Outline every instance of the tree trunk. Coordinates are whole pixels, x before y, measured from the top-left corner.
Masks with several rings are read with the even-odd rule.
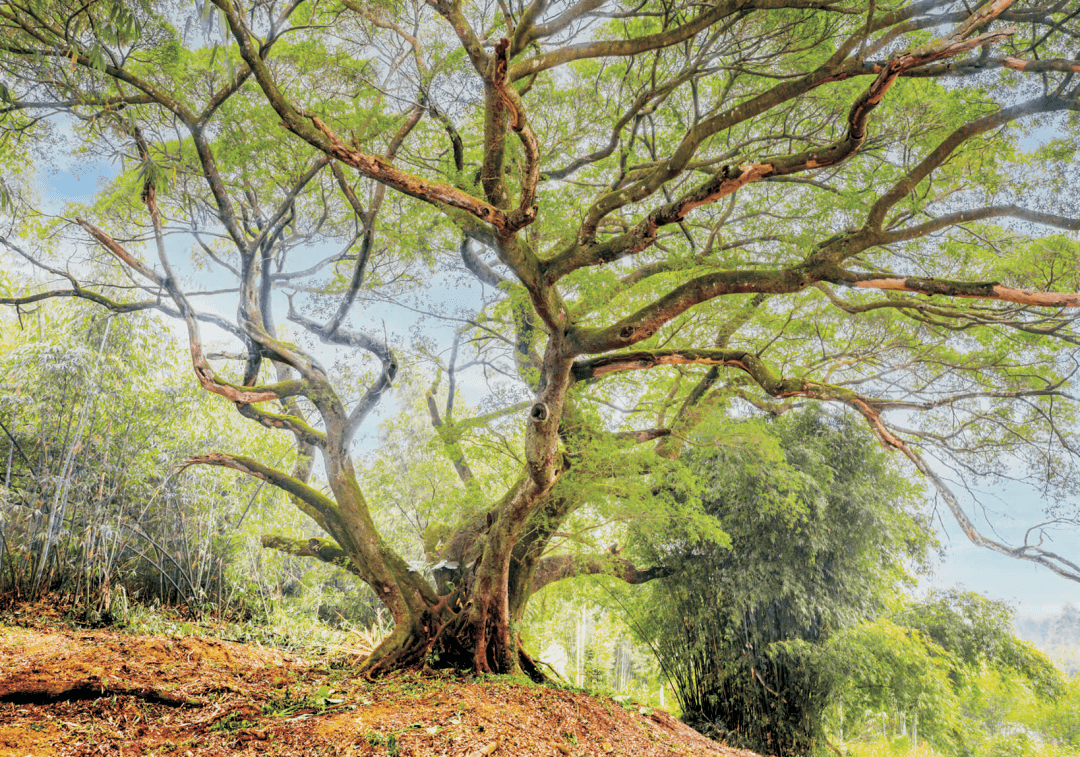
[[[453,669],[492,674],[525,675],[538,682],[546,679],[538,666],[522,648],[518,637],[499,606],[499,596],[505,594],[489,584],[487,579],[473,576],[468,589],[463,587],[443,596],[412,622],[398,622],[390,635],[381,642],[361,667],[361,671],[371,677],[402,669]]]

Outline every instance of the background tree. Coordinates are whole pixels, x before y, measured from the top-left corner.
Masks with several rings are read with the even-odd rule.
[[[1074,604],[1066,603],[1058,614],[1039,618],[1018,618],[1016,623],[1019,633],[1052,655],[1064,672],[1071,676],[1080,671],[1080,610]]]
[[[856,420],[808,410],[786,415],[773,423],[744,422],[703,437],[701,450],[690,454],[704,509],[731,538],[727,544],[690,541],[676,533],[662,532],[645,535],[672,575],[657,582],[650,606],[658,607],[641,622],[676,693],[684,720],[708,735],[763,754],[808,754],[825,745],[824,713],[833,695],[834,679],[822,651],[833,633],[877,616],[895,596],[910,561],[923,559],[930,539],[917,518],[920,496]]]
[[[51,296],[83,296],[115,311],[154,308],[185,319],[196,379],[255,422],[293,435],[299,454],[291,471],[228,450],[196,456],[189,463],[229,467],[284,489],[329,538],[301,541],[267,533],[264,545],[348,567],[382,598],[397,627],[366,664],[371,672],[432,661],[494,672],[535,671],[513,628],[532,593],[567,575],[607,571],[634,583],[655,576],[612,550],[592,552],[563,528],[591,519],[616,522],[681,512],[653,490],[677,461],[683,439],[734,396],[775,412],[799,398],[845,405],[929,478],[973,541],[1079,579],[1079,566],[1034,540],[1013,547],[980,534],[924,453],[970,475],[1010,477],[1018,455],[1047,497],[1068,492],[1075,471],[1072,386],[1078,218],[1066,187],[1073,170],[1077,17],[1065,0],[880,2],[861,7],[832,0],[723,0],[707,6],[648,2],[396,3],[211,0],[192,10],[152,1],[99,0],[74,7],[48,0],[0,2],[0,68],[5,161],[54,132],[89,156],[117,155],[122,170],[91,207],[65,210],[69,222],[37,223],[15,188],[8,251],[40,267],[49,285],[2,301],[20,305]],[[413,570],[378,528],[352,458],[356,435],[403,365],[378,307],[389,302],[457,319],[441,353],[439,331],[416,346],[443,370],[429,405],[431,421],[467,497],[445,531],[429,541],[440,575]],[[130,277],[128,288],[109,287],[57,253],[110,255]],[[210,321],[236,338],[236,360],[209,356],[198,329]],[[427,284],[471,276],[469,303],[458,314]],[[466,379],[491,391],[468,418],[460,391]],[[1033,148],[1022,136],[1041,123],[1058,139]],[[1049,522],[1074,520],[1074,508],[1048,499]],[[210,306],[230,295],[237,318],[223,319]],[[495,446],[504,460],[487,468],[477,455]]]
[[[1032,752],[1028,738],[1021,740],[1028,748],[1017,748],[1015,722],[1003,719],[1009,704],[1027,695],[1046,711],[1066,714],[1070,707],[1054,708],[1054,702],[1067,693],[1066,681],[1059,670],[1033,645],[1014,636],[1011,610],[1006,604],[957,589],[911,601],[889,616],[844,630],[832,641],[827,656],[838,682],[831,703],[830,719],[851,739],[862,733],[912,735],[914,739],[932,740],[935,747],[959,754],[1025,753]],[[1052,724],[1025,717],[1024,721],[1052,737],[1061,737]]]
[[[176,356],[162,341],[161,325],[145,318],[120,318],[83,303],[54,302],[30,308],[2,324],[6,344],[0,350],[0,361],[6,381],[0,386],[0,428],[4,458],[0,587],[4,594],[34,598],[53,589],[63,590],[91,614],[99,615],[113,604],[112,590],[165,600],[197,602],[220,585],[222,554],[214,554],[215,517],[200,506],[204,495],[216,496],[195,480],[178,479],[162,469],[162,462],[175,464],[193,451],[180,429],[189,416],[197,417],[200,397],[165,378]],[[161,375],[155,392],[144,388],[142,377],[156,371]],[[186,499],[185,513],[178,505]]]

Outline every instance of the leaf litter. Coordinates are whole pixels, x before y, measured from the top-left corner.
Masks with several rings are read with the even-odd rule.
[[[609,698],[503,678],[478,679],[444,675],[403,674],[369,682],[353,672],[357,658],[309,659],[273,648],[195,636],[133,636],[106,629],[82,630],[33,622],[26,625],[0,625],[0,757],[80,757],[84,755],[211,757],[222,755],[296,755],[418,757],[487,757],[491,756],[586,757],[756,756],[706,739],[662,710],[623,706]]]

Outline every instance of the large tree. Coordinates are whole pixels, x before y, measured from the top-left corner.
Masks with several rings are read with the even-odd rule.
[[[610,572],[634,583],[658,575],[611,550],[569,549],[570,526],[592,518],[665,517],[671,467],[700,424],[727,412],[779,412],[801,401],[842,403],[863,417],[879,440],[932,479],[970,539],[1080,580],[1080,567],[1037,542],[1011,546],[982,535],[929,459],[973,475],[1038,475],[1054,520],[1075,517],[1051,498],[1067,488],[1074,470],[1073,394],[1078,221],[1072,185],[1080,63],[1073,57],[1080,21],[1072,0],[898,0],[532,1],[202,0],[194,7],[164,0],[1,0],[0,93],[6,166],[50,143],[79,146],[86,159],[120,158],[122,170],[91,207],[64,211],[69,223],[35,218],[14,176],[4,186],[14,222],[2,239],[10,253],[40,266],[42,287],[2,300],[20,307],[50,296],[82,296],[116,311],[157,308],[185,319],[196,379],[255,422],[295,435],[299,456],[292,472],[221,450],[189,461],[239,470],[286,490],[330,538],[299,543],[267,534],[265,545],[345,565],[376,591],[396,620],[396,629],[365,664],[372,671],[436,660],[484,671],[537,673],[513,630],[531,594],[553,581],[585,572]],[[456,319],[452,336],[416,341],[436,377],[427,402],[433,429],[461,486],[455,516],[427,540],[435,581],[408,564],[381,534],[352,459],[358,430],[406,364],[381,323],[392,304]],[[55,250],[110,255],[130,276],[126,289],[96,285],[78,262],[57,262]],[[209,320],[237,339],[239,355],[207,353],[198,328]],[[458,313],[424,282],[451,283],[468,275],[470,304]],[[492,389],[483,402],[459,392],[465,381]],[[215,313],[226,296],[235,297],[235,320]]]

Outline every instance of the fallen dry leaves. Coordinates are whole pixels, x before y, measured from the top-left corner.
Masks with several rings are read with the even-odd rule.
[[[752,756],[711,742],[660,710],[628,710],[611,700],[575,692],[496,679],[481,681],[451,677],[402,675],[369,683],[346,669],[336,669],[269,648],[198,637],[130,636],[111,631],[0,626],[0,755],[7,757],[85,755],[174,755],[178,757],[229,755],[316,755],[414,757],[571,756],[586,757]]]

